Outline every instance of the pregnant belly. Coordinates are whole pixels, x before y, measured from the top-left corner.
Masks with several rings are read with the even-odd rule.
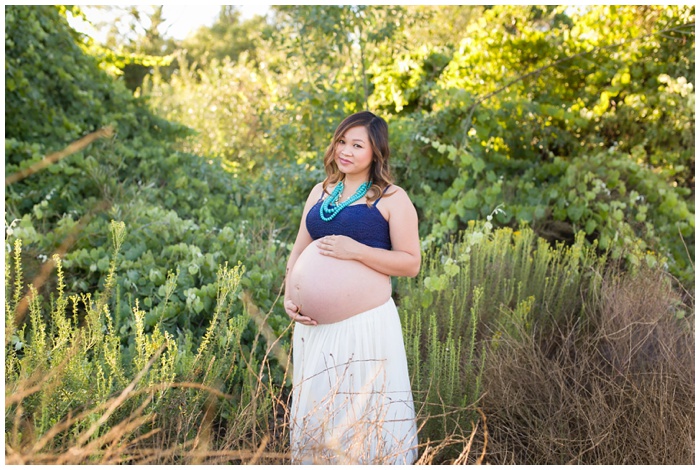
[[[349,260],[342,260],[322,255],[315,243],[311,243],[298,258],[291,273],[288,285],[290,298],[300,309],[302,314],[316,320],[319,324],[334,323],[379,306],[388,301],[391,295],[391,286],[390,277],[376,271],[357,261]]]

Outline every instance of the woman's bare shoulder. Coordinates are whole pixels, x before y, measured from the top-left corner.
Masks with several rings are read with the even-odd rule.
[[[309,194],[307,198],[307,206],[310,202],[312,206],[314,204],[320,199],[323,192],[323,184],[324,183],[320,182],[313,187]]]
[[[311,198],[316,197],[320,197],[323,191],[323,183],[319,181],[312,189],[309,194],[310,199]]]
[[[398,215],[403,217],[402,215],[413,217],[416,212],[416,210],[407,192],[400,186],[392,184],[387,190],[385,195],[380,201],[380,207],[387,220],[391,220],[392,215]]]
[[[395,184],[391,184],[386,191],[386,196],[391,196],[385,198],[388,201],[394,200],[401,203],[411,202],[408,193],[400,186]]]

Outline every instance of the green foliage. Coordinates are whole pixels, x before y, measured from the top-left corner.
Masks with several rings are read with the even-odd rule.
[[[254,61],[256,57],[256,49],[261,41],[269,34],[267,30],[271,27],[265,22],[265,17],[257,15],[251,19],[243,20],[238,6],[232,5],[222,5],[219,14],[211,27],[203,26],[180,43],[180,48],[186,51],[186,56],[188,63],[194,64],[198,67],[206,68],[213,59],[222,62],[226,59],[236,62],[241,55],[245,54]]]
[[[161,30],[164,23],[163,6],[154,6],[150,9],[139,6],[107,6],[101,5],[85,7],[92,10],[107,10],[113,19],[110,24],[98,23],[96,27],[108,28],[104,44],[100,44],[88,36],[84,37],[82,46],[87,53],[98,58],[102,68],[121,80],[129,90],[137,92],[146,77],[150,76],[156,69],[160,74],[170,75],[174,69],[172,53],[177,43],[172,39],[166,38]],[[85,15],[79,8],[74,6],[71,13],[75,16],[80,15],[87,20]]]
[[[193,63],[184,52],[179,55],[179,72],[168,81],[156,77],[146,91],[154,108],[166,117],[183,123],[196,130],[198,135],[186,143],[185,149],[202,155],[218,155],[231,162],[231,169],[240,173],[255,171],[265,166],[272,172],[294,170],[297,174],[313,168],[300,164],[314,158],[317,167],[334,128],[346,114],[364,107],[370,91],[369,84],[363,77],[363,72],[380,54],[371,46],[387,43],[396,26],[386,26],[386,19],[403,11],[400,7],[385,7],[377,8],[338,6],[329,7],[304,6],[300,7],[275,7],[273,28],[256,39],[254,48],[235,54],[221,54],[216,52],[220,29],[226,26],[227,35],[248,35],[247,24],[236,25],[236,21],[221,21],[215,25],[206,47],[215,51],[204,67],[200,60]],[[295,198],[296,203],[302,201],[305,195],[304,191]],[[294,190],[308,190],[305,186]]]
[[[500,203],[504,212],[496,216],[497,223],[516,227],[524,221],[548,239],[572,241],[575,233],[585,229],[589,241],[598,240],[600,248],[611,248],[613,258],[632,245],[660,254],[672,272],[688,282],[692,279],[694,216],[693,186],[694,150],[694,64],[693,7],[589,7],[565,20],[561,8],[548,11],[517,7],[493,7],[466,30],[460,45],[433,84],[425,73],[441,50],[437,48],[412,53],[412,62],[397,56],[394,65],[376,73],[378,105],[401,112],[394,122],[394,148],[400,159],[399,174],[409,187],[424,220],[432,222],[422,226],[422,233],[430,239],[444,240],[471,221],[485,217]],[[403,67],[405,80],[396,80],[396,67]],[[389,94],[382,83],[392,83],[396,89]],[[430,88],[417,93],[416,83]]]
[[[125,190],[120,183],[143,181],[148,170],[167,153],[165,145],[153,145],[175,138],[183,129],[151,114],[122,86],[100,70],[95,59],[83,53],[75,40],[75,35],[55,7],[39,6],[9,7],[6,17],[6,73],[8,78],[5,95],[6,143],[5,149],[6,175],[42,160],[46,154],[62,149],[77,138],[108,125],[113,126],[118,137],[112,141],[99,143],[52,166],[47,170],[6,189],[6,206],[11,220],[32,212],[44,227],[43,234],[61,219],[70,218],[77,219],[102,199],[112,200]]]
[[[244,53],[235,62],[225,57],[221,62],[212,61],[207,70],[197,70],[189,66],[183,55],[179,56],[179,73],[168,82],[156,79],[145,88],[144,92],[149,95],[149,101],[163,115],[170,120],[183,123],[198,131],[185,142],[184,150],[200,155],[220,156],[231,162],[231,169],[241,172],[248,171],[268,158],[272,150],[267,140],[265,116],[262,111],[278,104],[281,99],[278,90],[271,86],[269,73],[265,70],[251,71],[253,64]]]
[[[55,53],[52,44],[74,41],[71,31],[55,7],[11,7],[7,15],[7,74],[20,70],[28,77],[23,89],[6,89],[6,121],[13,124],[6,128],[6,171],[10,173],[40,160],[49,151],[58,150],[83,133],[111,122],[116,127],[115,139],[94,143],[87,149],[69,157],[43,171],[6,188],[6,226],[16,219],[15,236],[23,238],[27,261],[30,277],[42,263],[65,240],[77,238],[64,262],[67,287],[77,292],[91,292],[105,284],[110,267],[110,252],[105,244],[110,218],[125,222],[135,235],[127,239],[117,261],[118,288],[123,298],[109,306],[116,312],[115,327],[127,342],[134,324],[132,313],[137,298],[150,311],[143,320],[147,332],[159,321],[172,333],[189,330],[198,338],[209,323],[216,296],[216,268],[225,261],[244,260],[250,267],[246,274],[255,302],[264,309],[272,308],[271,293],[280,289],[288,246],[279,237],[279,229],[259,221],[260,203],[278,213],[276,220],[288,223],[290,211],[300,211],[294,195],[287,193],[287,203],[279,201],[280,191],[293,191],[295,187],[279,186],[280,174],[269,175],[267,184],[250,191],[248,182],[222,170],[223,161],[217,157],[206,158],[173,150],[175,142],[188,132],[183,127],[157,117],[98,67],[97,61],[84,54],[74,42],[62,50],[72,58],[66,74],[62,56]],[[45,116],[59,115],[72,126],[69,133],[62,126],[46,125],[31,106],[48,106]],[[164,301],[167,272],[177,273],[178,289],[163,308],[156,308]],[[287,171],[282,182],[300,180],[297,171]],[[105,200],[109,208],[107,213],[93,213]],[[78,97],[84,99],[75,107],[63,105]],[[279,311],[275,321],[281,332],[283,313]],[[24,90],[31,90],[35,99],[28,103]],[[54,76],[51,86],[42,81],[44,76]]]
[[[397,8],[304,7],[274,9],[275,32],[257,45],[255,62],[240,54],[237,62],[213,62],[196,73],[182,61],[179,75],[168,82],[158,80],[146,90],[153,105],[165,115],[197,130],[183,148],[192,153],[221,156],[263,198],[284,186],[283,203],[264,208],[276,220],[285,220],[287,212],[295,209],[318,177],[319,160],[334,124],[367,98],[372,107],[385,110],[392,124],[392,141],[398,178],[413,196],[421,214],[423,235],[441,240],[503,203],[504,212],[497,215],[496,222],[514,227],[524,220],[549,239],[573,241],[573,234],[582,229],[603,248],[611,247],[613,258],[631,243],[664,256],[673,272],[689,280],[689,256],[693,257],[694,209],[692,190],[694,111],[692,36],[684,26],[695,19],[692,7],[588,8],[568,13],[556,8],[497,7],[488,10],[474,24],[466,20],[449,43],[433,39],[415,48],[423,20],[447,13],[425,9]],[[386,25],[389,15],[400,20],[402,27]],[[664,62],[649,62],[663,53]],[[42,217],[47,212],[40,206],[35,209]],[[286,184],[267,185],[278,178]],[[670,126],[664,116],[675,116]],[[300,72],[309,80],[297,80]]]
[[[5,68],[6,77],[5,106],[6,135],[12,145],[20,147],[15,151],[6,151],[7,170],[23,161],[41,156],[45,147],[31,147],[27,145],[51,137],[51,143],[48,148],[67,143],[88,132],[111,123],[115,117],[106,115],[104,101],[109,98],[116,101],[115,108],[124,108],[130,97],[125,93],[117,91],[109,78],[105,76],[102,80],[94,80],[95,59],[82,53],[76,41],[77,34],[60,17],[54,7],[11,7],[5,14],[6,29],[14,34],[6,36],[5,47],[6,51]]]

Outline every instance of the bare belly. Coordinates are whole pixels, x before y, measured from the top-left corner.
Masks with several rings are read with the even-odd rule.
[[[320,324],[334,323],[384,304],[391,296],[391,286],[390,277],[380,273],[357,261],[339,259],[322,255],[314,242],[309,245],[298,258],[291,273],[288,285],[290,298],[299,307],[302,314],[315,320]]]

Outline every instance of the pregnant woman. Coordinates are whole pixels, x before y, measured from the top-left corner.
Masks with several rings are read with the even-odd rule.
[[[417,213],[406,192],[390,182],[388,128],[384,120],[369,112],[360,112],[347,117],[336,130],[324,158],[326,179],[314,187],[306,202],[298,234],[288,262],[284,304],[287,315],[296,323],[293,334],[293,386],[290,420],[293,463],[348,464],[412,464],[417,456],[417,435],[414,408],[399,317],[391,295],[391,276],[416,276],[421,263]]]

